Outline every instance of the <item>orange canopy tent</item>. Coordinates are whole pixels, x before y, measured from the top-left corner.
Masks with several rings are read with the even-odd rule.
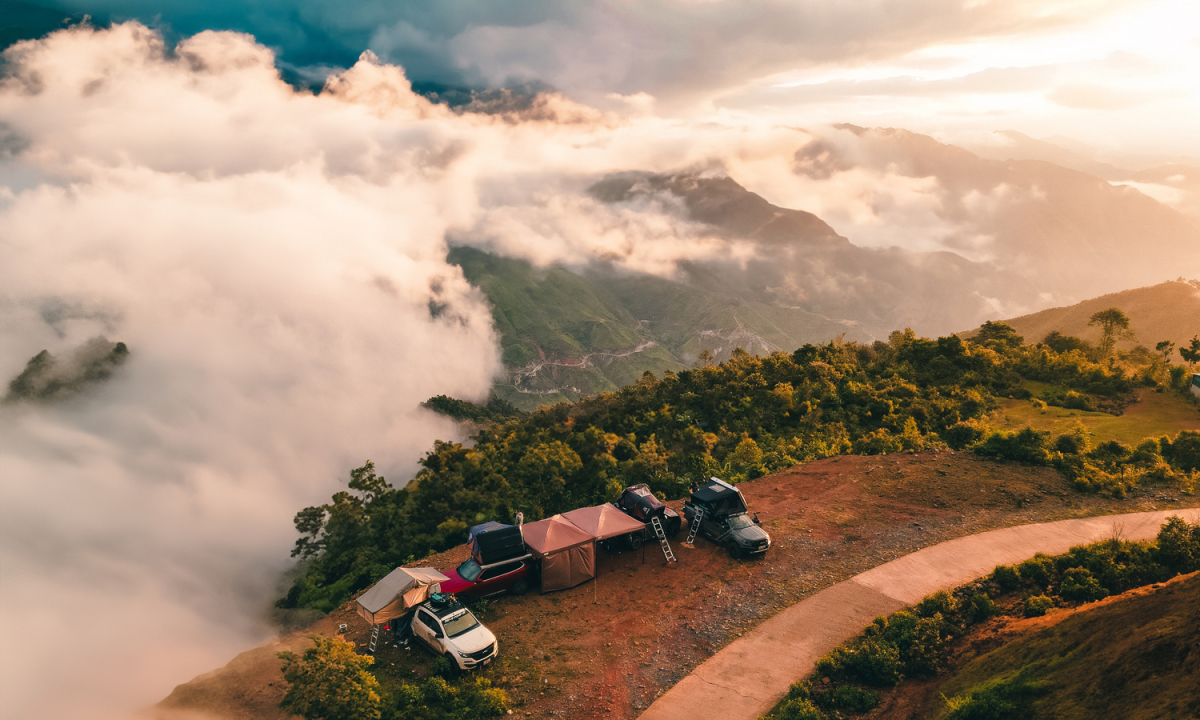
[[[562,514],[565,519],[598,540],[603,540],[633,532],[642,531],[645,527],[643,523],[631,517],[611,504],[606,503],[597,506],[581,508]]]
[[[531,552],[542,560],[541,591],[545,592],[573,587],[595,576],[595,536],[577,526],[561,515],[555,515],[549,518],[523,525],[524,540]]]

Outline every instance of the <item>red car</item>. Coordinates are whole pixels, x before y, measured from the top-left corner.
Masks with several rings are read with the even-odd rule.
[[[536,579],[536,573],[531,556],[520,559],[499,563],[483,568],[474,559],[468,559],[454,570],[444,573],[450,579],[440,583],[441,592],[454,595],[463,600],[472,600],[508,592],[513,595],[523,595]]]

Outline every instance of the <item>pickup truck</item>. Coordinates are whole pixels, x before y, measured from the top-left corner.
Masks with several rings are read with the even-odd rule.
[[[418,606],[413,615],[411,628],[414,637],[436,654],[446,657],[454,667],[460,670],[469,670],[489,664],[498,652],[498,641],[493,633],[480,623],[471,611],[452,597],[443,593],[434,593],[428,601]]]
[[[684,503],[684,514],[690,524],[694,523],[698,512],[702,510],[698,532],[713,542],[727,548],[733,558],[765,554],[771,543],[770,535],[761,528],[757,515],[750,516],[743,495],[736,487],[714,477],[704,485],[693,489],[690,499]]]

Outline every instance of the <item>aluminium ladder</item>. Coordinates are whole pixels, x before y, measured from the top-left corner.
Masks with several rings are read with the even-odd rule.
[[[704,513],[703,508],[696,508],[692,518],[688,537],[684,544],[685,547],[694,548],[693,544],[698,532]]]
[[[660,542],[660,546],[668,563],[677,561],[677,560],[670,546],[658,516],[652,516],[652,526],[656,536]]]
[[[380,627],[378,624],[374,624],[371,635],[368,649],[371,654],[375,653],[378,640]]]

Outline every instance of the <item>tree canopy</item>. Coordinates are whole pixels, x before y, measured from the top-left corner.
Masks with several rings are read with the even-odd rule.
[[[1102,358],[1106,358],[1112,355],[1116,342],[1123,339],[1133,339],[1133,334],[1130,328],[1130,319],[1119,308],[1110,308],[1105,310],[1094,313],[1089,320],[1088,325],[1099,327],[1101,331],[1101,336],[1098,346],[1099,353]]]
[[[530,521],[583,506],[614,500],[622,487],[643,482],[665,499],[685,496],[689,482],[715,475],[736,483],[820,458],[847,453],[876,454],[936,447],[973,448],[995,458],[1057,464],[1092,489],[1116,492],[1126,481],[1111,472],[1122,459],[1092,449],[1064,455],[1047,435],[1012,437],[991,432],[982,421],[1000,397],[1031,398],[1028,381],[1037,381],[1044,402],[1083,409],[1130,391],[1135,379],[1116,366],[1095,363],[1081,353],[1014,344],[1003,324],[995,323],[985,339],[921,338],[909,330],[871,344],[833,342],[758,358],[738,349],[727,362],[654,377],[651,373],[623,389],[514,416],[497,416],[479,426],[472,445],[438,441],[420,461],[421,469],[407,485],[396,488],[377,475],[370,461],[351,473],[347,490],[335,494],[329,503],[301,510],[295,517],[299,538],[293,553],[305,560],[302,574],[279,605],[330,610],[399,565],[464,542],[468,526],[490,520],[511,521],[517,509]],[[465,418],[474,414],[464,401],[436,403]]]
[[[314,645],[299,656],[291,652],[282,652],[277,655],[284,661],[282,670],[284,678],[290,685],[280,707],[310,720],[378,720],[381,716],[381,700],[378,680],[367,670],[374,662],[373,657],[357,655],[352,644],[336,638],[313,636]]]

